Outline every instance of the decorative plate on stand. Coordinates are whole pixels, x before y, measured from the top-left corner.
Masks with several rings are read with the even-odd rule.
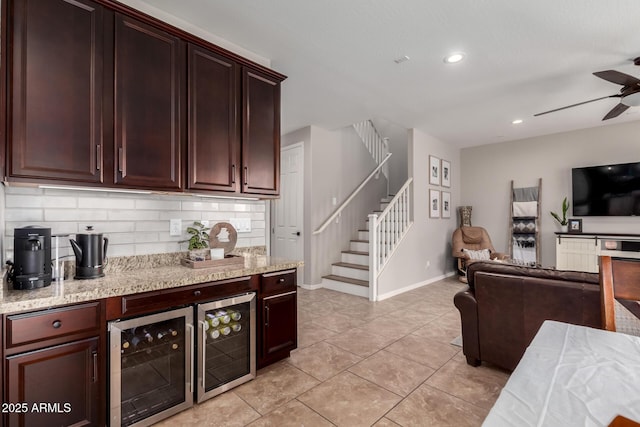
[[[209,232],[209,248],[223,248],[225,256],[231,252],[235,248],[237,241],[237,231],[230,223],[224,222],[219,222],[214,225]]]

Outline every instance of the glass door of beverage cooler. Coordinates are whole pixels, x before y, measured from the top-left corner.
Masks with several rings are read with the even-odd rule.
[[[193,346],[194,340],[193,317],[193,307],[188,307],[151,315],[109,323],[110,367],[110,425],[115,426],[148,426],[193,405]]]
[[[201,402],[240,384],[255,378],[256,363],[255,352],[255,292],[226,299],[198,305],[197,310],[197,315],[199,335],[197,373],[197,401]]]

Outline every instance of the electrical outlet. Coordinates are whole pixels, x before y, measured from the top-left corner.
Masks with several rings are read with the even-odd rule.
[[[204,227],[208,228],[210,224],[211,223],[207,220],[202,220],[200,221]]]
[[[238,233],[251,232],[251,219],[249,218],[231,218],[229,221],[234,228],[235,228]]]
[[[426,261],[425,268],[425,270],[429,268],[430,266],[430,261],[428,261],[430,260]]]
[[[170,236],[180,236],[182,233],[182,220],[180,219],[170,219],[170,228],[169,233],[170,231]]]

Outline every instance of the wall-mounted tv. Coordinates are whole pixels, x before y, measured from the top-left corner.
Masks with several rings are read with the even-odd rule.
[[[576,168],[572,168],[572,182],[573,216],[640,216],[640,162],[632,163]]]

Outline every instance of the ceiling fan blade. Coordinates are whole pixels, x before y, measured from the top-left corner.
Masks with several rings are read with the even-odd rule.
[[[616,94],[617,95],[606,96],[574,104],[562,107],[547,111],[535,114],[534,113],[534,117],[566,109],[574,107],[593,102],[598,101],[604,99],[615,97],[620,97],[620,95]]]
[[[640,80],[634,77],[624,73],[614,70],[604,70],[606,71],[594,72],[593,74],[598,77],[613,83],[619,84],[625,86],[640,86]]]
[[[619,103],[611,110],[606,114],[602,120],[606,120],[617,117],[625,111],[630,107],[621,103]]]

